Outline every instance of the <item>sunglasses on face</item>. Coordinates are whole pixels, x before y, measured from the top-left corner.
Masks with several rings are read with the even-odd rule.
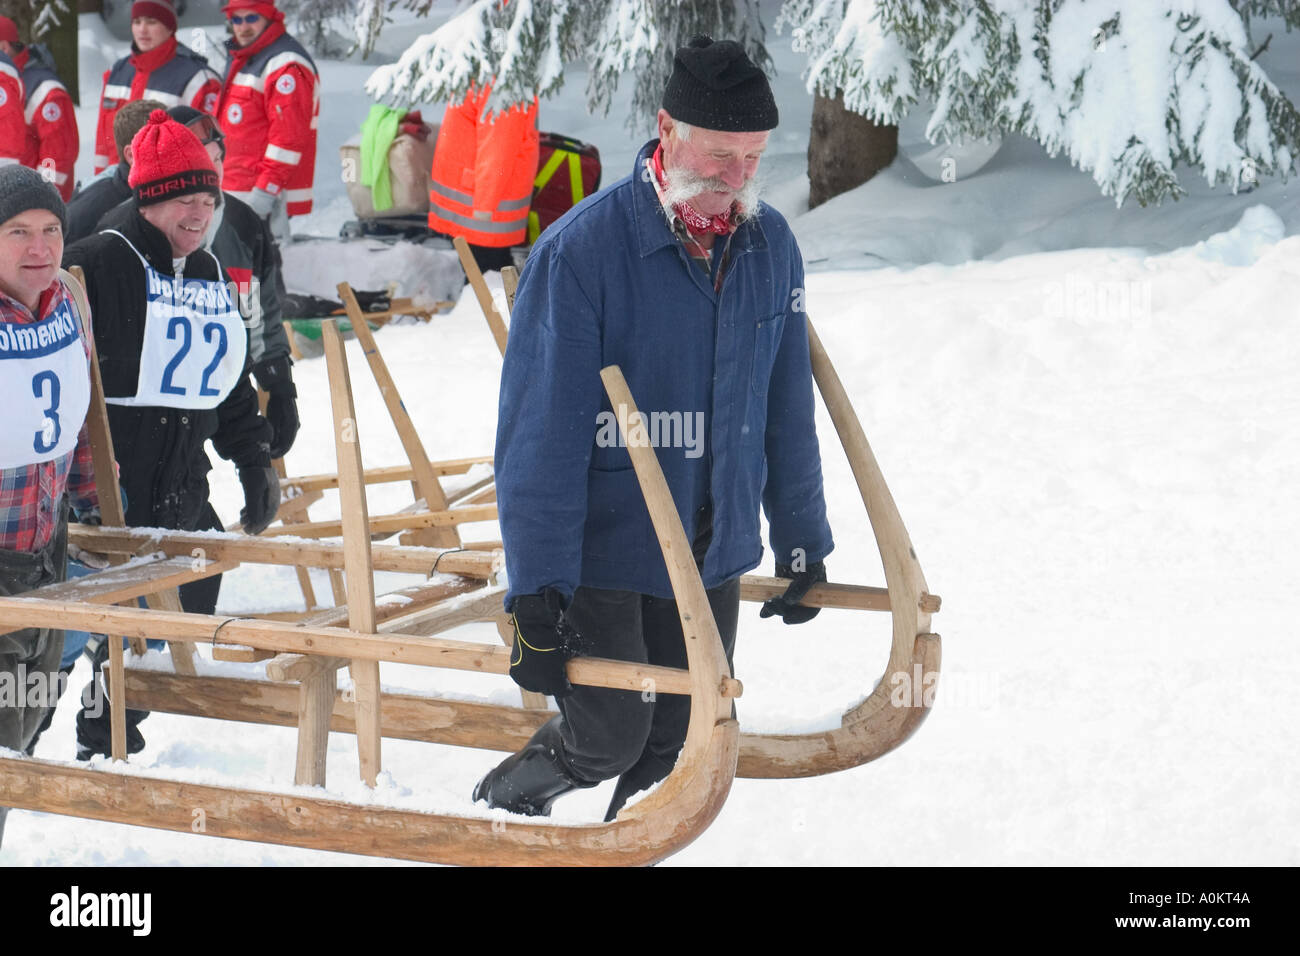
[[[232,24],[241,25],[246,23],[251,25],[257,23],[261,18],[260,14],[253,13],[243,16],[232,15],[228,18]]]
[[[211,143],[216,143],[220,150],[220,158],[224,160],[226,153],[224,142],[224,135],[211,118],[205,115],[191,122],[188,127],[199,139],[202,145],[206,146]]]

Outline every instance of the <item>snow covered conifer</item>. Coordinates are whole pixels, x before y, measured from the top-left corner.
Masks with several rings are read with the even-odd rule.
[[[1246,21],[1252,17],[1283,16],[1288,29],[1300,23],[1300,4],[1284,0],[994,0],[786,0],[777,26],[791,28],[795,50],[808,54],[808,89],[831,97],[842,91],[846,107],[882,123],[895,123],[923,96],[936,104],[925,134],[932,141],[958,142],[1014,131],[1038,140],[1052,156],[1063,150],[1120,204],[1131,195],[1144,205],[1184,194],[1174,171],[1180,162],[1197,167],[1208,182],[1237,188],[1264,175],[1288,175],[1300,146],[1300,114],[1255,61]]]
[[[520,0],[465,0],[459,13],[440,28],[417,39],[395,64],[376,69],[366,85],[371,96],[397,104],[462,99],[471,87],[493,82],[492,105],[499,107],[555,93],[563,85],[565,64],[585,61],[589,72],[586,90],[588,110],[607,112],[622,76],[633,73],[632,109],[627,121],[630,128],[650,124],[669,75],[675,50],[698,32],[740,41],[758,65],[771,68],[756,0]]]

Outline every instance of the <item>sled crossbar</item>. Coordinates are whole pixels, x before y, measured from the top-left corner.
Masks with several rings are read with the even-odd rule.
[[[69,525],[69,540],[86,550],[114,554],[135,554],[159,551],[172,557],[179,556],[193,557],[196,550],[207,559],[228,559],[249,563],[342,570],[344,566],[344,544],[301,539],[253,537],[235,533],[166,531],[134,528]],[[374,545],[371,549],[374,570],[413,573],[428,575],[435,571],[487,579],[496,575],[503,565],[500,553],[460,549],[439,550],[416,546]]]
[[[508,673],[511,654],[507,647],[404,633],[364,633],[339,627],[294,626],[279,622],[239,617],[149,610],[135,607],[100,607],[86,604],[43,600],[30,592],[20,597],[0,597],[0,618],[8,628],[40,627],[53,620],[62,621],[65,628],[120,636],[242,645],[279,652],[318,654],[360,660],[410,664],[503,675]],[[659,693],[690,694],[690,681],[686,670],[594,658],[575,658],[568,663],[572,683],[642,692],[649,689]],[[730,678],[715,689],[719,696],[739,697],[741,683]],[[428,615],[441,611],[436,606],[417,613]],[[451,627],[466,622],[458,619]]]
[[[281,484],[282,489],[305,492],[337,489],[339,482],[338,474],[317,474],[282,479]],[[368,468],[364,471],[366,485],[377,484],[407,482],[414,479],[414,468],[408,464]],[[476,465],[485,464],[490,466],[493,460],[491,455],[430,462],[433,472],[440,477],[464,474]]]

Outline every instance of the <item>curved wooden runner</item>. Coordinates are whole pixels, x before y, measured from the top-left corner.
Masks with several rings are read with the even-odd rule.
[[[875,535],[884,568],[893,627],[890,656],[883,675],[870,695],[843,715],[839,729],[809,734],[742,734],[739,776],[747,777],[801,777],[833,772],[869,762],[899,746],[919,727],[929,712],[921,688],[934,688],[940,666],[940,637],[929,632],[933,601],[902,519],[846,392],[810,321],[808,325],[813,374],[847,455]],[[900,707],[895,702],[900,695],[905,700]],[[909,691],[898,695],[899,684]]]

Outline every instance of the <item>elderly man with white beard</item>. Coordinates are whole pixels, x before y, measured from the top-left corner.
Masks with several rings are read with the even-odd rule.
[[[672,428],[658,431],[658,457],[692,547],[729,660],[735,643],[741,575],[761,561],[758,508],[766,510],[778,575],[792,579],[785,594],[764,604],[762,615],[780,614],[787,624],[805,622],[817,612],[798,603],[812,583],[825,579],[824,558],[834,547],[825,512],[814,412],[801,254],[783,217],[757,199],[756,172],[778,113],[767,80],[738,43],[697,37],[678,51],[658,119],[659,139],[643,146],[629,177],[587,199],[544,233],[530,255],[519,284],[501,385],[496,454],[499,505],[509,584],[506,602],[515,629],[511,675],[521,687],[555,696],[560,714],[477,784],[473,796],[491,806],[526,815],[547,815],[559,795],[619,777],[606,819],[612,819],[631,796],[668,775],[684,742],[690,700],[670,694],[648,701],[640,693],[569,685],[564,663],[576,654],[685,668],[684,642],[669,578],[627,451],[602,426],[612,412],[598,373],[606,365],[620,365],[643,414],[661,421],[704,421],[703,449]]]

